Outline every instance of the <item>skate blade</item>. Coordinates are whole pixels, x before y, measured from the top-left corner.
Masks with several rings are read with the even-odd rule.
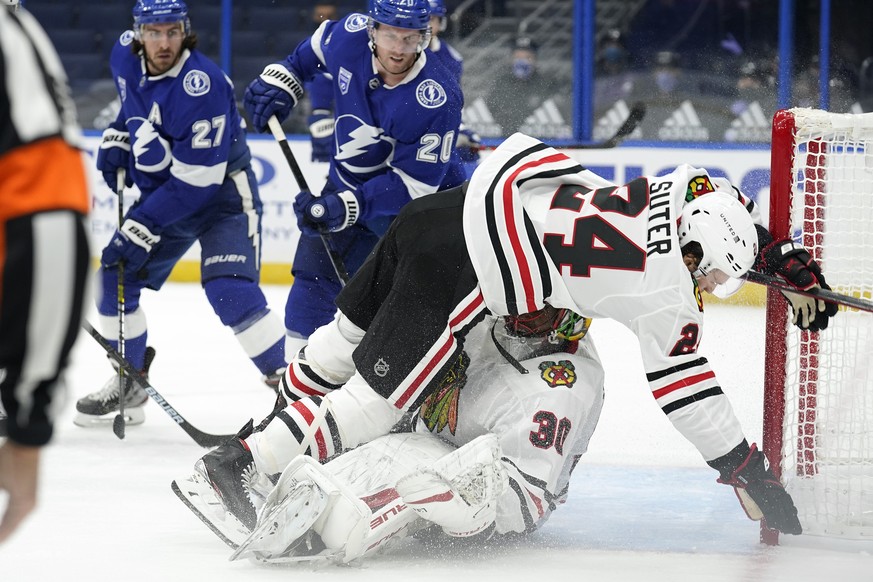
[[[182,480],[172,482],[171,488],[180,500],[217,536],[232,549],[236,550],[247,538],[251,532],[231,513],[226,511],[209,483],[199,473],[195,473]]]
[[[293,489],[287,493],[283,499],[271,507],[267,505],[261,510],[256,527],[229,558],[232,561],[243,558],[267,559],[292,557],[298,560],[315,559],[319,550],[313,551],[302,538],[326,509],[328,499],[320,487],[310,482],[301,482]]]
[[[77,426],[85,428],[89,428],[112,427],[115,418],[119,413],[115,411],[101,416],[85,414],[80,412],[74,417],[73,422]],[[142,407],[133,407],[135,408],[125,409],[124,416],[126,425],[131,426],[139,425],[144,423],[145,416]]]

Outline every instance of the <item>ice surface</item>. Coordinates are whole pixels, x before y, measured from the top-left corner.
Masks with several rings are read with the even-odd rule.
[[[608,373],[604,412],[589,450],[572,478],[569,502],[557,510],[543,529],[521,542],[440,556],[410,540],[390,554],[370,559],[357,567],[279,568],[226,560],[231,552],[176,499],[168,484],[191,471],[194,461],[204,452],[153,403],[147,405],[145,425],[129,428],[123,442],[107,430],[77,428],[71,423],[75,399],[101,386],[112,372],[99,346],[84,332],[76,347],[69,376],[70,396],[53,445],[44,452],[39,509],[0,550],[0,579],[4,582],[73,580],[207,582],[345,580],[369,582],[450,580],[505,581],[537,579],[603,582],[640,580],[651,581],[873,582],[873,560],[869,545],[831,548],[815,537],[794,545],[769,548],[758,544],[758,525],[745,517],[730,488],[715,483],[715,474],[673,428],[656,406],[645,383],[635,339],[628,331],[608,321],[596,321],[591,330]],[[169,284],[159,293],[145,293],[143,299],[157,356],[150,376],[155,387],[191,424],[207,432],[234,433],[249,417],[262,418],[271,408],[273,398],[229,332],[218,323],[198,285]],[[708,356],[751,441],[760,441],[764,319],[762,309],[710,306],[701,351]],[[264,287],[273,310],[283,313],[285,288]]]

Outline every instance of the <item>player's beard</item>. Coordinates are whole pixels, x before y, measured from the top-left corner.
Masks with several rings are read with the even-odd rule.
[[[164,74],[177,64],[181,56],[182,48],[175,52],[171,48],[163,51],[158,51],[154,58],[145,50],[143,51],[146,59],[147,67],[149,74],[154,76]]]

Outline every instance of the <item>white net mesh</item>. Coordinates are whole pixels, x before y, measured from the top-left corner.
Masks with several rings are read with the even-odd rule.
[[[799,331],[788,323],[785,399],[782,439],[782,479],[797,504],[805,533],[850,538],[873,539],[873,374],[869,371],[873,353],[873,314],[842,308],[826,329],[817,335]],[[873,114],[858,115],[836,114],[807,109],[793,109],[796,131],[792,169],[793,185],[790,233],[820,262],[828,283],[836,291],[870,300],[873,289]]]

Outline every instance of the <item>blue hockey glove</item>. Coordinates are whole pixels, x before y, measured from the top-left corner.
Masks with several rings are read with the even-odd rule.
[[[456,145],[456,149],[462,161],[467,162],[478,162],[480,156],[479,152],[481,148],[481,140],[478,134],[472,130],[462,126],[459,130]]]
[[[101,262],[102,266],[107,269],[115,267],[123,261],[126,269],[130,272],[139,272],[147,261],[154,245],[158,243],[161,239],[156,227],[149,221],[141,217],[136,218],[128,217],[114,235],[102,253]]]
[[[830,289],[818,264],[804,247],[789,239],[769,243],[761,252],[763,260],[760,266],[761,270],[768,274],[778,274],[797,288],[806,291],[816,288]],[[830,317],[835,316],[838,311],[838,305],[807,296],[789,292],[782,292],[791,305],[793,312],[792,322],[800,328],[815,332],[827,328]]]
[[[357,199],[353,193],[349,191],[326,194],[320,197],[315,197],[311,192],[303,190],[296,196],[293,207],[297,216],[298,226],[303,234],[311,236],[318,235],[321,231],[326,230],[333,232],[339,231],[352,225],[357,221],[359,214],[359,205]]]
[[[270,117],[275,115],[280,122],[284,121],[302,96],[304,91],[302,83],[295,74],[279,63],[271,63],[265,67],[264,71],[248,85],[245,92],[243,104],[255,130],[261,132],[265,131]]]
[[[111,190],[117,194],[117,169],[125,170],[125,186],[130,188],[133,184],[129,169],[131,146],[129,132],[108,128],[102,133],[102,141],[97,153],[96,167],[103,175],[105,181]]]
[[[795,535],[802,533],[802,527],[797,515],[797,510],[790,495],[775,477],[764,454],[760,452],[755,444],[750,445],[744,440],[727,454],[706,463],[720,472],[718,482],[733,486],[741,505],[749,518],[755,520],[763,519],[768,527],[784,533]]]
[[[308,121],[311,138],[312,162],[329,162],[333,153],[334,133],[334,118],[331,111],[324,109],[315,109],[309,117]]]

